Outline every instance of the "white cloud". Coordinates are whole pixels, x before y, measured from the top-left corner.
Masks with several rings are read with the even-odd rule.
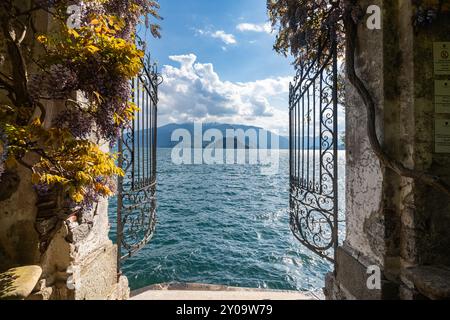
[[[250,82],[233,82],[221,80],[211,63],[198,63],[195,54],[169,56],[172,61],[180,63],[178,67],[167,65],[163,67],[164,82],[160,89],[160,96],[159,113],[162,124],[173,122],[189,122],[193,121],[216,122],[257,125],[269,129],[287,129],[288,118],[287,103],[290,77],[269,78]]]
[[[233,34],[229,34],[222,30],[218,30],[213,32],[199,29],[196,31],[201,35],[206,35],[216,39],[220,40],[227,45],[237,44],[237,40]]]
[[[245,23],[241,23],[236,26],[236,29],[242,32],[264,32],[269,34],[272,32],[272,28],[270,24],[270,23],[259,24]]]
[[[222,29],[211,34],[212,37],[215,38],[222,40],[224,43],[229,45],[232,44],[236,44],[237,42],[234,36],[235,35],[225,33]]]

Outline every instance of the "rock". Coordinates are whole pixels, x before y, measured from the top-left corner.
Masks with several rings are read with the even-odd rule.
[[[22,300],[28,297],[31,293],[40,279],[42,272],[41,266],[32,265],[30,266],[24,266],[10,269],[4,273],[0,273],[0,300]]]
[[[434,300],[446,300],[450,299],[450,268],[442,266],[421,266],[407,269],[406,276],[414,285],[417,290],[422,294],[427,297]]]

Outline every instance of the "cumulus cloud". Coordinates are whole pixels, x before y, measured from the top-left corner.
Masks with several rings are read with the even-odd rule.
[[[259,24],[245,23],[241,23],[236,26],[236,29],[242,32],[264,32],[269,34],[272,32],[272,28],[270,24],[268,23]]]
[[[188,122],[193,121],[235,123],[257,125],[269,129],[286,127],[287,103],[290,77],[269,78],[250,82],[233,82],[221,80],[211,63],[198,63],[195,54],[178,55],[169,57],[172,61],[177,62],[179,66],[164,65],[163,70],[164,82],[160,89],[160,96],[159,113],[162,124],[172,122]]]
[[[229,34],[222,30],[212,31],[210,31],[202,30],[201,29],[196,31],[202,35],[206,35],[216,39],[220,40],[227,45],[237,44],[237,40],[233,34]]]
[[[237,42],[234,36],[235,35],[225,33],[222,29],[211,34],[212,37],[215,38],[222,40],[225,44],[236,44]]]

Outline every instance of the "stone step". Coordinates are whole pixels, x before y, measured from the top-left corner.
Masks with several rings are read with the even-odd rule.
[[[321,296],[310,292],[292,291],[272,290],[268,290],[256,288],[245,288],[221,286],[217,285],[199,284],[169,283],[171,284],[160,284],[151,286],[135,291],[131,293],[131,300],[214,300],[318,300],[322,298]]]
[[[30,295],[40,278],[42,273],[41,266],[31,265],[29,266],[24,266],[10,269],[3,273],[0,273],[0,300],[21,300],[25,299]]]
[[[450,268],[445,266],[421,266],[417,267],[413,267],[406,270],[405,275],[405,282],[410,282],[415,289],[427,298],[434,300],[450,300]]]

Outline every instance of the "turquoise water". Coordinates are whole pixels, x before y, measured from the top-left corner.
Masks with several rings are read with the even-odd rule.
[[[322,288],[324,284],[324,275],[332,270],[330,265],[300,245],[291,233],[289,226],[288,205],[289,201],[288,180],[288,150],[280,150],[280,173],[272,176],[262,175],[258,165],[174,165],[170,159],[171,149],[158,149],[158,222],[156,232],[152,242],[135,256],[127,260],[123,266],[123,271],[128,278],[132,289],[144,287],[152,284],[175,281],[180,282],[193,282],[248,287],[295,290],[313,290]],[[116,207],[114,199],[110,205],[111,217],[115,214]],[[341,205],[343,202],[343,183],[341,179]],[[342,170],[344,151],[339,156]]]

